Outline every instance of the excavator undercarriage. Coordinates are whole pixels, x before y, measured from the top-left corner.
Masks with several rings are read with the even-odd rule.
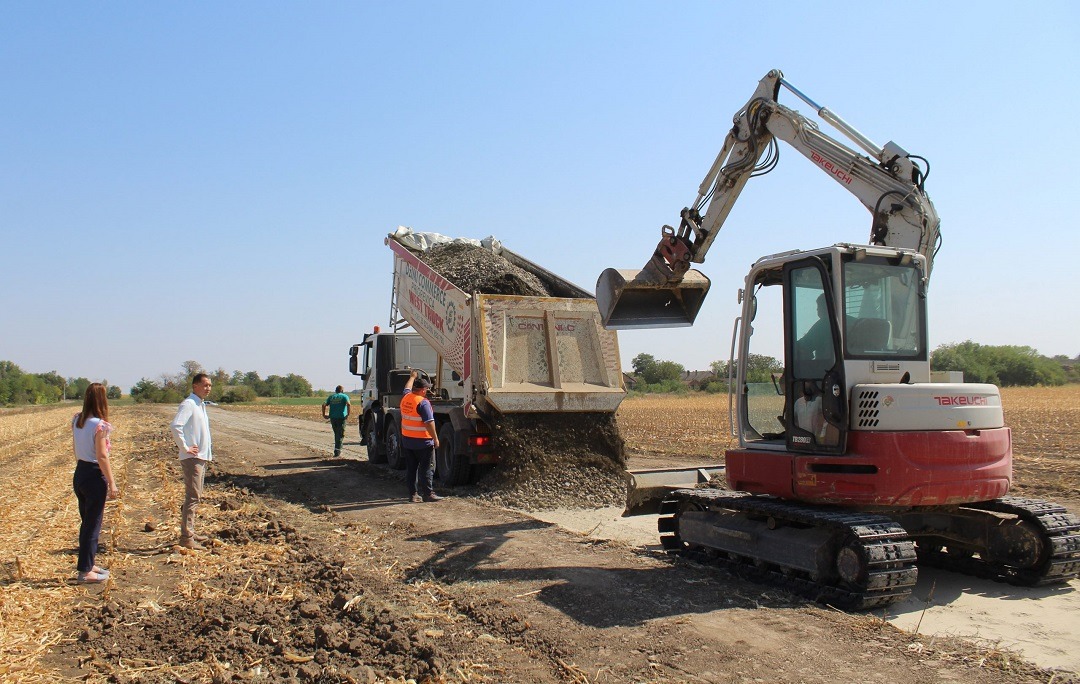
[[[724,567],[747,579],[779,586],[809,599],[851,610],[878,608],[906,599],[917,582],[917,562],[1027,587],[1065,582],[1080,574],[1080,520],[1055,504],[1011,497],[960,507],[948,507],[899,513],[866,512],[715,489],[677,489],[661,504],[658,527],[664,549],[703,563]]]

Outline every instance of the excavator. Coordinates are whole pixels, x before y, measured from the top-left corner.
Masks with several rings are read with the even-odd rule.
[[[926,299],[933,262],[941,243],[939,216],[924,189],[930,163],[892,142],[880,147],[825,107],[818,105],[773,69],[739,112],[691,207],[682,210],[679,229],[664,225],[657,247],[642,270],[604,270],[595,290],[603,324],[614,330],[692,326],[712,283],[698,270],[748,180],[774,168],[781,140],[854,195],[873,215],[868,244],[842,243],[819,249],[786,251],[756,260],[739,291],[740,315],[735,321],[729,362],[730,420],[738,445],[724,454],[725,485],[674,488],[641,473],[628,492],[628,513],[657,510],[661,544],[669,551],[728,568],[756,580],[778,584],[808,598],[847,609],[871,609],[903,600],[915,586],[919,565],[930,565],[1024,586],[1064,583],[1080,574],[1080,519],[1054,503],[1007,496],[1012,480],[1012,446],[996,385],[930,381]],[[792,93],[866,154],[825,134],[816,122],[777,102],[782,88]],[[749,361],[782,346],[784,371],[761,377]]]

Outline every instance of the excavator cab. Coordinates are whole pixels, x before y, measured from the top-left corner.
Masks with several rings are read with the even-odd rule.
[[[602,272],[596,286],[596,298],[604,327],[611,330],[685,327],[693,325],[711,284],[708,277],[696,270],[688,270],[680,280],[673,280],[663,275],[653,268],[648,266],[640,271],[609,268]]]

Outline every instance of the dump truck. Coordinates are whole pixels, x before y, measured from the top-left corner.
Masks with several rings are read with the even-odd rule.
[[[436,476],[445,487],[470,483],[501,460],[491,430],[500,414],[614,413],[625,395],[616,333],[604,329],[594,295],[515,253],[491,238],[475,244],[540,281],[551,297],[466,292],[424,260],[429,251],[448,240],[441,236],[400,228],[384,239],[393,256],[393,282],[389,328],[376,328],[350,349],[350,372],[363,378],[362,409],[357,415],[362,445],[366,446],[369,461],[405,468],[401,450],[399,405],[405,383],[413,369],[433,383],[429,394],[441,446],[436,450]]]

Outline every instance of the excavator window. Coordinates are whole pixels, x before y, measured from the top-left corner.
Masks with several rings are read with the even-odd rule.
[[[783,290],[778,277],[773,277],[776,286],[769,286],[765,283],[771,274],[765,273],[754,288],[750,303],[749,327],[750,335],[747,341],[747,358],[753,361],[746,368],[745,383],[742,388],[744,417],[742,421],[748,438],[754,440],[782,440],[784,431],[783,418],[785,398],[774,383],[774,376],[782,376],[783,366],[767,365],[771,359],[783,359]]]
[[[785,434],[789,449],[814,450],[824,448],[842,448],[843,404],[845,398],[833,390],[843,387],[837,355],[838,347],[836,336],[839,329],[833,320],[833,308],[830,304],[827,286],[829,282],[827,265],[818,260],[807,260],[790,264],[786,267],[788,295],[787,305],[791,377],[786,379],[790,393],[786,398]]]
[[[925,353],[923,300],[919,291],[921,280],[915,266],[890,263],[884,261],[864,260],[846,262],[843,269],[844,287],[844,328],[845,356],[849,358],[875,358],[922,359]]]

